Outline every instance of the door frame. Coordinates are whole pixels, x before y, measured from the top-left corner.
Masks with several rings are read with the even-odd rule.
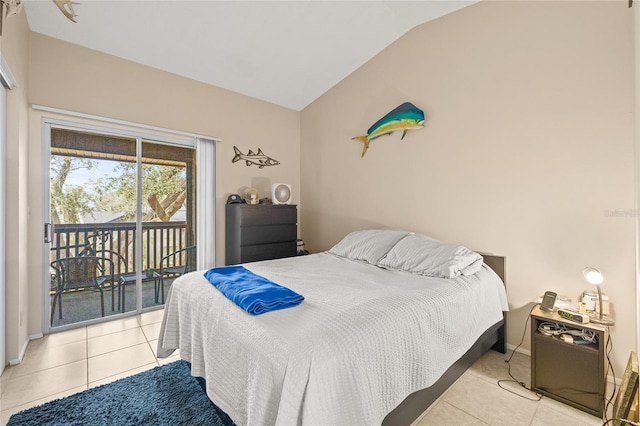
[[[0,84],[0,375],[3,373],[6,362],[6,332],[5,309],[5,276],[6,266],[5,243],[5,237],[6,207],[5,203],[6,185],[6,91],[4,86]]]
[[[6,256],[5,248],[6,206],[6,168],[7,120],[7,90],[11,90],[17,86],[16,80],[13,76],[7,63],[0,52],[0,376],[3,372],[6,364],[6,309],[5,286]]]
[[[141,155],[142,141],[196,149],[196,160],[198,164],[201,149],[209,158],[215,158],[215,142],[220,141],[213,138],[206,138],[152,127],[76,113],[73,117],[81,120],[43,116],[41,120],[43,157],[42,155],[42,170],[48,171],[50,167],[51,128],[60,128],[98,134],[125,137],[137,140],[137,155]],[[215,168],[209,163],[207,168],[196,167],[197,182],[211,182],[201,188],[199,184],[196,189],[196,201],[198,206],[202,197],[203,203],[213,207],[202,219],[198,217],[196,225],[197,239],[200,240],[200,233],[215,227],[215,190],[208,193],[202,190],[215,188]],[[49,292],[49,243],[43,243],[42,253],[43,265],[41,278],[42,300],[42,328],[44,334],[76,328],[78,324],[71,324],[52,328],[49,322],[50,297]],[[82,326],[104,322],[139,314],[142,310],[140,277],[138,277],[136,286],[137,298],[136,310],[82,322]],[[50,196],[49,173],[45,172],[42,179],[43,197],[43,208],[42,217],[44,223],[50,223]],[[207,255],[206,264],[215,264],[215,250],[202,250],[198,247],[197,259]],[[142,244],[137,244],[136,262],[142,263]],[[137,241],[141,241],[141,218],[137,217]],[[140,185],[140,168],[138,168],[138,191],[137,202],[139,207],[141,202]],[[202,149],[202,140],[212,143],[207,144],[209,149]],[[35,107],[34,109],[54,111],[43,107]],[[205,179],[201,176],[203,169],[207,171]],[[142,270],[138,264],[136,270]]]

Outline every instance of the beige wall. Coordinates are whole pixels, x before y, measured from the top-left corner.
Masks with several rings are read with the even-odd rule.
[[[301,122],[302,237],[311,251],[327,250],[349,231],[371,227],[404,228],[479,250],[507,256],[507,283],[510,305],[508,343],[515,346],[521,339],[532,300],[550,289],[575,299],[589,286],[582,277],[582,269],[588,265],[600,268],[606,277],[602,286],[615,305],[617,323],[612,332],[616,373],[621,373],[631,350],[635,349],[635,308],[634,203],[634,104],[633,15],[622,2],[483,2],[415,28],[302,111]],[[360,158],[362,143],[350,139],[365,133],[369,126],[393,108],[408,100],[424,110],[427,119],[423,129],[410,131],[401,142],[399,133],[373,140],[364,158]],[[621,216],[607,215],[617,210]]]
[[[33,33],[16,35],[15,42],[29,58],[29,103],[215,137],[223,139],[216,147],[216,264],[224,264],[224,205],[228,194],[238,192],[241,187],[253,185],[260,191],[260,197],[269,196],[268,190],[272,182],[292,183],[294,202],[299,202],[299,136],[299,112],[280,107],[241,95]],[[42,332],[42,272],[46,262],[43,258],[42,226],[46,205],[43,200],[44,188],[48,178],[43,166],[41,118],[51,114],[31,111],[29,115],[29,139],[24,138],[20,146],[21,160],[13,162],[13,152],[9,161],[16,170],[12,173],[20,176],[20,182],[9,182],[8,192],[20,200],[22,210],[9,213],[7,246],[12,247],[19,241],[24,250],[12,254],[19,270],[25,274],[7,279],[8,335],[18,328],[15,309],[23,311],[28,332],[21,333],[16,345],[7,345],[7,360],[15,359],[27,336]],[[242,163],[231,164],[234,144],[244,152],[261,148],[267,154],[280,161],[281,165],[262,169]],[[12,229],[14,221],[21,223],[21,228]],[[21,132],[27,129],[20,120]],[[27,203],[30,215],[24,214]],[[29,111],[24,106],[21,112],[25,114]],[[17,62],[10,61],[12,70]]]
[[[16,88],[7,91],[7,102],[6,191],[6,273],[5,277],[6,325],[6,361],[13,361],[25,349],[28,334],[29,294],[28,282],[29,264],[23,260],[28,259],[29,252],[27,244],[28,218],[30,213],[27,194],[28,183],[27,164],[29,160],[28,152],[28,49],[29,31],[25,15],[21,14],[4,20],[1,44],[2,54],[9,66],[17,84]]]
[[[301,204],[301,234],[311,251],[326,250],[350,230],[371,227],[407,228],[476,249],[507,255],[508,291],[512,308],[508,340],[513,345],[519,342],[531,300],[549,288],[575,298],[586,286],[580,275],[585,264],[600,267],[606,275],[603,287],[614,303],[617,323],[613,329],[614,365],[619,373],[635,343],[634,214],[611,217],[607,212],[631,210],[635,207],[633,122],[634,118],[633,30],[631,13],[622,5],[594,2],[566,3],[484,2],[416,28],[300,113],[28,32],[25,17],[5,21],[1,50],[21,87],[9,94],[7,232],[8,262],[7,281],[7,360],[16,358],[28,335],[42,331],[40,277],[43,261],[41,251],[43,169],[39,113],[29,112],[26,102],[223,138],[217,152],[217,263],[224,262],[224,199],[249,183],[266,192],[268,180],[293,183],[295,203]],[[361,143],[352,140],[393,107],[408,100],[423,108],[427,117],[425,129],[409,132],[402,142],[397,134],[373,141],[365,157],[360,159]],[[231,163],[234,144],[243,150],[260,148],[283,164],[262,170]],[[19,326],[21,311],[28,321]]]

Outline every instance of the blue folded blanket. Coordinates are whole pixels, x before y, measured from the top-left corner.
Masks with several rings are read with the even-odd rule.
[[[205,278],[213,285],[226,297],[251,315],[258,315],[272,311],[296,306],[303,301],[304,297],[289,289],[273,282],[248,270],[242,266],[229,266],[213,268],[204,273]]]

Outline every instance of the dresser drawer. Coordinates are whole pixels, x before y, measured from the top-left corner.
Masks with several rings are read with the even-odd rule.
[[[252,226],[242,226],[240,229],[240,245],[242,246],[258,244],[266,244],[280,242],[289,242],[297,240],[297,226],[288,224],[286,225]]]
[[[254,206],[242,205],[240,213],[241,217],[240,221],[243,226],[273,225],[282,224],[297,224],[297,211],[295,206],[266,206],[258,205]]]
[[[248,246],[243,246],[241,249],[241,253],[242,263],[281,258],[295,256],[297,247],[296,240],[292,242],[287,242],[268,244],[263,244]]]

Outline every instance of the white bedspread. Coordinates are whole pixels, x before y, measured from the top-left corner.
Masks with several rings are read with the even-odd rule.
[[[246,264],[246,268],[305,296],[304,302],[299,306],[256,316],[249,315],[227,299],[203,277],[203,271],[187,274],[174,281],[167,298],[158,344],[158,356],[166,357],[179,347],[181,358],[192,363],[192,375],[206,378],[208,396],[239,425],[379,425],[385,416],[412,392],[430,386],[460,357],[466,352],[483,332],[502,318],[502,311],[508,309],[503,285],[495,273],[485,266],[476,274],[452,279],[433,278],[386,270],[364,263],[347,260],[327,253]]]

